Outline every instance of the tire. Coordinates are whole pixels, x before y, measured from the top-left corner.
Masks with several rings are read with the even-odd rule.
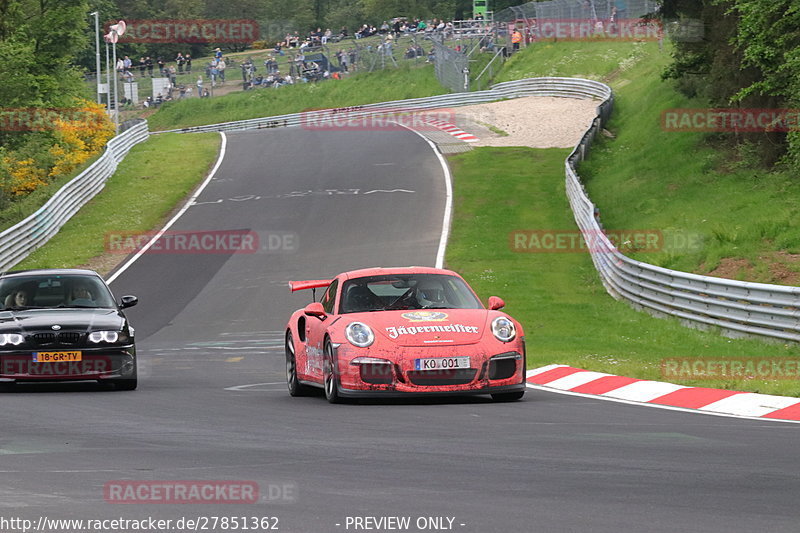
[[[295,397],[307,395],[310,391],[310,387],[300,383],[297,374],[295,352],[293,338],[291,331],[287,331],[285,343],[286,367],[287,386],[290,396]]]
[[[326,399],[332,404],[341,403],[342,399],[339,394],[339,390],[337,374],[336,358],[334,352],[333,347],[329,339],[325,339],[324,347],[323,380]]]
[[[525,390],[513,392],[491,394],[492,399],[497,402],[507,402],[518,401],[525,395]]]

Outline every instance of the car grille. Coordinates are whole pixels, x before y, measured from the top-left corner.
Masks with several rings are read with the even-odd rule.
[[[491,359],[489,367],[489,379],[492,380],[506,379],[511,377],[515,374],[517,364],[516,359],[510,358],[504,358],[502,359]]]
[[[433,386],[462,385],[470,383],[474,379],[477,369],[443,369],[441,370],[432,370],[410,371],[407,374],[409,379],[414,385],[425,386]]]
[[[46,333],[38,333],[34,334],[30,337],[33,343],[38,346],[50,346],[71,345],[75,345],[79,343],[81,339],[81,333],[77,332],[48,332]]]

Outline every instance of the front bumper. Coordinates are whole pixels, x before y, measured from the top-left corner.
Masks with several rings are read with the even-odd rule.
[[[487,350],[476,346],[466,347],[431,348],[423,350],[412,348],[399,352],[379,354],[372,350],[367,357],[364,352],[342,344],[337,351],[337,370],[340,392],[343,397],[365,397],[369,396],[384,397],[492,394],[525,391],[526,362],[524,340],[517,343]],[[421,371],[415,364],[416,358],[450,358],[470,356],[470,368],[447,370]],[[373,366],[358,362],[365,359],[372,361]],[[381,369],[373,374],[365,368]]]
[[[426,387],[425,390],[403,390],[401,391],[393,389],[350,389],[340,388],[338,392],[340,396],[348,398],[390,398],[423,397],[455,396],[470,395],[481,395],[524,391],[527,388],[525,382],[520,384],[497,386],[478,389],[438,390],[431,390],[433,387]]]
[[[0,382],[24,382],[99,380],[133,378],[136,374],[136,356],[134,344],[118,347],[67,348],[48,350],[46,351],[81,351],[81,361],[66,361],[39,363],[33,361],[33,352],[46,350],[24,350],[9,352],[0,352]]]

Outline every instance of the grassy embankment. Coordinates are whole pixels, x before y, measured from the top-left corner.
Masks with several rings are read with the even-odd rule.
[[[134,147],[101,192],[68,221],[56,236],[15,267],[15,269],[68,267],[87,265],[101,272],[111,268],[125,256],[117,254],[106,254],[106,236],[114,234],[126,234],[151,231],[160,227],[169,213],[195,188],[210,169],[216,159],[221,137],[215,133],[185,135],[167,134],[154,137]],[[169,160],[168,168],[163,164]]]
[[[448,265],[464,273],[482,296],[496,294],[506,298],[508,310],[524,323],[529,341],[531,367],[555,362],[643,378],[660,379],[661,359],[681,357],[800,357],[799,347],[767,344],[754,340],[732,340],[713,333],[686,329],[673,320],[655,319],[607,296],[586,253],[544,254],[514,254],[508,244],[508,232],[518,229],[575,229],[563,187],[563,161],[569,150],[516,148],[482,148],[452,158],[456,198],[453,232],[448,253]],[[742,179],[723,184],[736,189],[715,199],[714,205],[680,204],[680,198],[691,200],[693,195],[665,195],[663,183],[673,183],[677,176],[700,176],[705,184],[714,166],[698,167],[702,174],[691,171],[697,160],[718,161],[721,156],[702,143],[702,138],[693,134],[661,134],[658,123],[641,117],[659,117],[664,106],[687,107],[700,104],[685,101],[657,77],[669,56],[654,44],[594,43],[542,44],[512,58],[497,81],[537,75],[575,75],[608,81],[616,90],[618,106],[610,127],[619,137],[603,142],[580,172],[588,176],[591,193],[602,209],[606,227],[631,228],[665,227],[660,211],[630,210],[630,205],[665,203],[677,221],[702,208],[721,214],[728,212],[719,202],[749,197],[756,187]],[[415,76],[419,71],[408,73],[378,73],[340,93],[346,82],[300,87],[298,92],[286,91],[285,105],[296,111],[308,107],[343,106],[371,101],[393,99],[396,82],[403,78],[404,98],[434,93],[427,81],[419,86],[402,77],[388,82],[386,75]],[[145,156],[134,150],[103,194],[149,173],[140,168],[139,154],[155,162],[169,158],[167,142],[141,149],[156,151]],[[800,395],[797,381],[695,381],[688,384],[782,394]],[[220,114],[231,112],[255,116],[278,114],[267,101],[258,104],[260,112],[251,112],[244,94],[218,99],[199,123],[215,122]],[[198,181],[214,156],[211,148],[204,163],[179,174],[190,176],[185,189],[170,201],[172,206]],[[64,264],[80,264],[98,250],[96,243],[79,257],[72,252],[82,239],[62,247]],[[175,107],[168,118],[165,107],[162,124],[185,125],[196,109]],[[26,266],[57,264],[46,248]],[[168,209],[136,227],[144,230],[156,227]],[[644,182],[652,188],[653,196],[645,197],[646,187],[633,194],[624,187]],[[185,142],[186,137],[171,136],[177,150],[182,152],[197,142]],[[121,224],[113,224],[83,240],[102,241],[103,232],[119,230]],[[309,102],[304,91],[320,91],[328,86],[324,98]],[[658,254],[646,254],[645,261],[660,261]],[[649,173],[642,175],[637,165],[649,165]],[[624,203],[613,200],[620,194],[628,195]],[[632,182],[628,172],[636,172],[640,180]],[[119,198],[136,198],[135,191]],[[688,224],[680,228],[699,231]],[[650,156],[661,163],[647,163]],[[126,221],[124,229],[136,229]]]
[[[447,91],[436,81],[432,66],[417,67],[401,64],[400,68],[359,74],[340,80],[330,80],[323,82],[254,90],[229,94],[224,97],[203,99],[197,98],[171,102],[162,106],[160,110],[148,118],[151,130],[156,131],[293,113],[314,109],[342,107],[442,94]]]
[[[661,360],[673,358],[800,358],[800,346],[768,344],[755,340],[733,340],[714,333],[685,328],[675,320],[656,319],[612,299],[605,291],[586,253],[514,253],[509,246],[508,233],[520,229],[576,229],[564,190],[563,162],[569,150],[518,148],[481,148],[451,158],[455,183],[455,219],[447,259],[450,266],[462,272],[483,297],[494,293],[507,299],[507,309],[524,323],[529,341],[529,365],[557,363],[647,379],[661,379]],[[798,190],[783,177],[741,169],[729,174],[718,169],[726,154],[708,147],[700,134],[668,133],[660,130],[661,109],[704,105],[683,98],[658,77],[669,56],[654,44],[612,43],[560,43],[541,45],[510,60],[499,80],[541,75],[575,75],[608,81],[615,89],[617,105],[610,127],[618,138],[602,141],[580,173],[589,177],[589,193],[600,206],[606,228],[659,228],[700,234],[701,249],[638,254],[642,260],[690,270],[704,271],[712,258],[764,247],[764,235],[779,237],[770,244],[787,243],[795,211],[790,208]],[[695,380],[684,384],[800,396],[799,381]]]

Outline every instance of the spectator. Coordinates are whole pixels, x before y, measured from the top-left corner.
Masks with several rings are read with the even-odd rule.
[[[327,28],[323,35],[321,39],[321,43],[323,44],[327,44],[328,40],[332,37],[332,32],[330,28]]]
[[[143,78],[145,77],[146,67],[145,57],[141,57],[138,63],[138,65],[140,73],[140,77]]]
[[[183,74],[183,72],[185,60],[182,54],[182,53],[179,52],[175,60],[178,68],[178,72],[179,74]]]
[[[154,64],[152,59],[149,55],[145,58],[145,62],[148,73],[151,78],[153,77]]]
[[[198,92],[198,97],[202,97],[203,85],[203,80],[202,76],[198,76],[198,78],[196,84]]]
[[[192,60],[191,56],[188,52],[184,57],[185,63],[186,66],[185,71],[187,74],[191,74],[192,68]]]
[[[163,77],[165,76],[165,63],[163,59],[164,58],[159,57],[157,61],[157,63],[159,67],[160,76]]]
[[[520,48],[520,43],[522,39],[522,35],[519,30],[515,28],[512,34],[511,39],[513,52],[517,52]]]
[[[225,70],[227,65],[223,57],[218,62],[217,66],[219,78],[223,84],[225,81]]]

